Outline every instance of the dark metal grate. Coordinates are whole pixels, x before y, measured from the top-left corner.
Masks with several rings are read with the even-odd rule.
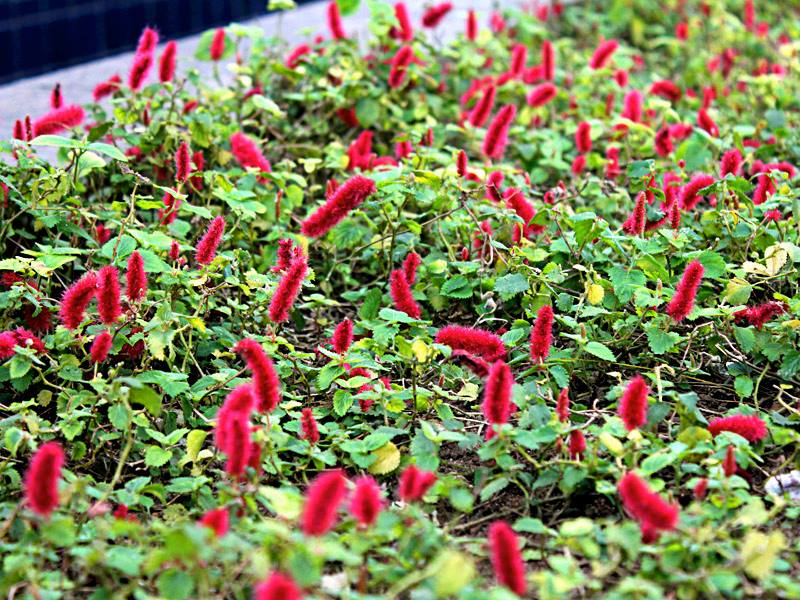
[[[158,28],[162,39],[181,37],[215,26],[265,13],[266,0],[0,0],[0,56],[5,57],[0,63],[0,83],[49,71],[59,68],[133,49],[143,27],[149,25]]]

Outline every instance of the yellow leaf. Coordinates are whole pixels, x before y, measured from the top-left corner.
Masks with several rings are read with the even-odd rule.
[[[376,461],[369,466],[368,470],[371,474],[380,475],[387,474],[393,471],[399,466],[401,457],[400,452],[396,446],[391,442],[387,442],[385,445],[372,452],[372,456],[376,456]]]
[[[624,447],[621,441],[608,432],[602,432],[598,437],[602,445],[614,456],[622,456],[624,453]]]
[[[765,251],[765,262],[767,271],[770,276],[776,275],[787,262],[789,255],[786,249],[777,244],[767,248]]]
[[[411,346],[412,351],[418,363],[426,363],[430,354],[430,349],[424,341],[418,338],[414,340]]]
[[[187,447],[186,458],[192,462],[196,462],[203,443],[207,435],[207,432],[202,430],[192,430],[187,436]]]
[[[303,504],[303,498],[299,493],[273,487],[264,486],[258,489],[260,493],[267,498],[272,509],[278,516],[288,520],[293,520],[300,516]]]
[[[457,595],[473,578],[475,574],[475,565],[470,557],[460,552],[452,550],[444,550],[434,562],[434,590],[438,599]]]
[[[755,530],[751,530],[746,535],[740,550],[740,558],[745,572],[754,579],[761,580],[771,574],[775,561],[779,554],[786,546],[786,541],[782,532],[774,531],[768,534]]]
[[[604,295],[604,288],[600,285],[594,283],[587,286],[587,299],[592,305],[596,305],[602,302]]]

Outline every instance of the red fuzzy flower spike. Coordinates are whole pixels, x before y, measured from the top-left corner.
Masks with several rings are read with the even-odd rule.
[[[773,318],[788,311],[788,307],[784,302],[769,301],[762,304],[745,309],[734,314],[734,318],[738,322],[744,319],[750,324],[760,330],[768,322]]]
[[[348,318],[346,318],[335,327],[332,339],[332,345],[335,352],[341,354],[346,353],[353,341],[353,322]]]
[[[106,325],[111,325],[115,323],[121,314],[120,295],[120,288],[118,278],[118,271],[116,267],[108,265],[100,269],[97,275],[97,294],[98,312],[102,322]]]
[[[450,11],[453,7],[452,2],[445,2],[432,6],[425,11],[422,17],[422,26],[428,28],[435,28]]]
[[[100,363],[105,361],[108,355],[112,345],[112,337],[109,331],[105,330],[98,335],[94,339],[90,349],[90,356],[92,363]]]
[[[135,55],[128,77],[128,85],[132,91],[137,91],[142,87],[148,76],[153,64],[153,58],[151,53],[144,54],[139,54]]]
[[[485,330],[455,325],[449,325],[439,330],[435,338],[435,342],[449,346],[454,350],[463,350],[471,354],[479,356],[487,361],[492,362],[506,358],[506,350],[501,338],[491,332]]]
[[[290,313],[293,305],[300,291],[308,270],[307,260],[303,254],[298,254],[294,259],[284,275],[279,282],[271,300],[269,307],[269,317],[275,323],[280,323],[289,319]]]
[[[527,48],[524,44],[518,43],[512,47],[511,56],[511,61],[509,71],[509,75],[515,78],[519,78],[525,68],[527,60]]]
[[[40,447],[31,459],[25,478],[25,495],[27,504],[33,512],[45,518],[49,517],[59,504],[58,489],[58,483],[61,477],[61,470],[65,460],[63,450],[57,442],[48,442]]]
[[[421,315],[421,309],[414,299],[411,287],[406,277],[404,270],[397,269],[391,272],[390,279],[390,292],[395,308],[400,311],[415,319],[419,319]]]
[[[56,83],[51,93],[50,99],[50,103],[51,109],[60,109],[63,105],[63,98],[60,84]]]
[[[555,53],[553,45],[549,40],[544,40],[541,49],[541,57],[542,75],[546,81],[553,81],[555,77]]]
[[[496,94],[496,85],[490,84],[484,91],[482,95],[470,112],[468,118],[468,122],[474,127],[482,127],[488,119],[492,111],[494,105]]]
[[[226,40],[225,28],[217,28],[214,32],[209,50],[210,57],[212,61],[219,61],[225,52]]]
[[[575,141],[578,152],[585,153],[590,152],[592,148],[591,129],[590,123],[583,121],[579,123],[579,124],[575,134]]]
[[[254,141],[241,132],[236,132],[230,138],[231,152],[243,168],[254,168],[258,170],[262,173],[271,173],[271,163],[265,157]],[[258,181],[264,184],[267,180],[263,176],[259,176]]]
[[[591,69],[596,70],[605,67],[619,46],[618,41],[613,39],[611,40],[607,40],[598,45],[591,58],[589,65]]]
[[[525,565],[519,547],[519,542],[517,536],[509,525],[504,521],[495,521],[488,529],[488,541],[492,565],[495,577],[499,583],[519,596],[524,597],[527,591]]]
[[[531,356],[535,363],[542,363],[547,357],[549,353],[552,341],[552,330],[554,319],[554,314],[551,305],[544,305],[539,310],[534,324],[531,330],[530,346]]]
[[[40,354],[46,353],[46,349],[43,342],[35,335],[31,332],[23,328],[17,328],[16,330],[10,331],[5,331],[0,333],[0,360],[5,360],[12,357],[16,354],[15,347],[29,348]]]
[[[57,109],[52,110],[32,123],[32,134],[34,137],[44,135],[56,134],[70,128],[76,127],[83,122],[85,115],[83,108],[77,105],[68,105]]]
[[[221,215],[212,220],[206,232],[196,245],[195,259],[198,264],[203,265],[209,264],[213,261],[225,230],[225,219]]]
[[[623,476],[618,485],[618,491],[622,499],[624,507],[630,515],[640,523],[643,533],[648,533],[657,537],[658,532],[673,530],[677,525],[679,518],[679,507],[666,501],[658,494],[652,491],[645,482],[635,473],[630,472]]]
[[[540,107],[545,105],[552,101],[556,96],[558,92],[558,88],[553,84],[549,82],[545,82],[535,87],[528,95],[526,100],[529,106],[534,107]]]
[[[503,360],[498,360],[491,365],[485,384],[484,397],[482,406],[483,414],[490,426],[487,430],[486,438],[491,439],[494,435],[494,425],[501,425],[507,423],[513,409],[511,399],[514,379],[509,366]]]
[[[705,109],[698,109],[697,120],[697,124],[708,133],[712,136],[715,137],[719,136],[719,129],[717,125]]]
[[[198,522],[201,525],[209,528],[213,531],[216,538],[220,538],[226,535],[229,530],[229,512],[227,508],[222,507],[208,511],[204,514]]]
[[[326,11],[327,21],[329,30],[333,39],[337,40],[346,39],[347,36],[343,28],[340,12],[338,4],[336,0],[332,0],[328,5]]]
[[[766,424],[760,417],[753,415],[734,415],[726,417],[712,419],[709,423],[708,429],[714,437],[723,431],[727,431],[735,433],[748,440],[749,442],[754,443],[759,441],[767,436],[767,429]]]
[[[147,290],[147,279],[142,256],[138,251],[133,251],[129,257],[127,264],[126,281],[127,279],[127,296],[131,303],[139,302],[145,298]]]
[[[468,40],[473,41],[477,40],[478,31],[478,27],[477,18],[476,14],[474,10],[469,10],[467,17],[466,30],[466,36]]]
[[[417,270],[421,263],[421,257],[415,251],[410,251],[403,262],[403,269],[407,280],[410,285],[415,284],[416,278]]]
[[[517,109],[515,105],[509,104],[502,107],[491,121],[485,135],[482,146],[482,151],[485,156],[491,159],[500,159],[503,157],[507,143],[508,131],[517,114]]]
[[[414,34],[413,30],[406,6],[403,2],[397,2],[394,7],[395,16],[400,27],[396,30],[396,37],[401,40],[407,42],[413,40]]]
[[[243,412],[231,412],[227,420],[227,431],[225,439],[225,452],[228,459],[226,463],[225,470],[227,474],[233,477],[241,477],[249,463],[252,448],[251,439],[251,426],[248,413]]]
[[[724,153],[720,162],[720,177],[724,177],[729,174],[739,175],[743,159],[741,152],[735,148]]]
[[[705,174],[696,175],[682,188],[679,201],[682,209],[686,210],[690,210],[698,204],[701,198],[699,191],[711,185],[716,181],[713,176]]]
[[[560,391],[557,401],[556,412],[560,422],[565,423],[569,422],[570,410],[570,406],[569,389],[566,387]]]
[[[623,394],[619,404],[618,412],[624,423],[627,430],[630,431],[644,426],[646,422],[648,405],[647,398],[650,390],[644,379],[641,375],[636,375],[629,382]]]
[[[409,503],[421,500],[423,497],[436,481],[437,477],[435,473],[421,470],[414,465],[410,465],[401,473],[398,489],[398,495],[403,502]]]
[[[569,456],[574,460],[580,460],[580,456],[585,452],[587,446],[584,434],[581,430],[574,430],[570,432],[569,439]]]
[[[408,65],[414,60],[414,53],[411,46],[402,46],[395,54],[392,59],[390,65],[390,71],[388,79],[388,83],[389,87],[394,89],[402,86],[406,79]]]
[[[647,225],[646,210],[646,196],[644,192],[640,192],[637,196],[633,211],[628,218],[623,224],[622,227],[625,232],[632,235],[640,235],[644,234]]]
[[[301,438],[306,440],[313,446],[318,442],[320,437],[316,420],[315,419],[311,408],[304,408],[301,413],[301,432],[302,430]]]
[[[93,90],[93,98],[96,103],[103,98],[112,94],[120,88],[122,80],[119,74],[115,74],[110,78],[107,81],[97,84]]]
[[[188,178],[191,172],[191,151],[188,144],[184,140],[181,144],[176,152],[175,157],[176,179],[179,182],[185,182]]]
[[[493,171],[487,176],[486,187],[488,197],[498,203],[502,202],[503,198],[501,191],[501,187],[504,180],[504,176],[502,172],[498,171]]]
[[[726,477],[731,477],[737,473],[738,467],[736,459],[733,445],[729,445],[727,448],[725,457],[722,464],[723,472]]]
[[[306,535],[317,536],[323,535],[335,526],[338,518],[338,510],[346,495],[346,479],[343,472],[339,469],[323,473],[315,478],[310,485],[306,493],[305,503],[301,519],[302,530]]]
[[[255,587],[254,600],[302,600],[303,594],[300,588],[291,577],[279,572],[274,572],[264,581],[260,583]]]
[[[175,41],[170,41],[165,47],[163,52],[159,60],[159,79],[161,83],[164,83],[172,81],[174,77],[176,64],[177,44]]]
[[[136,52],[136,54],[148,54],[153,52],[158,44],[159,38],[158,33],[153,29],[149,27],[145,27],[142,32],[138,41]]]
[[[274,366],[261,345],[256,340],[245,338],[237,343],[233,349],[246,363],[253,376],[253,383],[252,390],[256,400],[258,411],[265,414],[272,412],[278,405],[281,399],[280,381]]]
[[[361,204],[370,196],[376,192],[376,187],[374,181],[360,175],[356,175],[337,188],[334,194],[302,223],[301,228],[302,233],[309,237],[319,237],[323,235],[345,218],[349,213]]]
[[[377,482],[372,477],[366,476],[358,478],[355,482],[355,488],[352,495],[349,507],[350,511],[358,523],[362,527],[368,527],[376,521],[383,507],[383,501],[381,489]]]
[[[704,478],[700,479],[693,489],[693,495],[696,500],[700,501],[705,498],[708,486],[708,479]]]
[[[691,312],[694,305],[696,294],[704,274],[704,267],[699,261],[693,260],[687,266],[672,298],[666,309],[667,314],[671,316],[675,322],[679,322],[686,318]]]
[[[224,452],[228,452],[228,445],[231,439],[231,423],[238,413],[243,414],[245,419],[248,419],[255,403],[251,384],[242,384],[233,389],[228,395],[219,410],[216,416],[216,421],[214,442],[217,448]]]
[[[66,290],[62,298],[59,316],[62,323],[66,328],[73,330],[77,328],[84,319],[84,314],[87,307],[90,302],[95,296],[97,292],[97,276],[92,272],[87,272],[85,275]]]

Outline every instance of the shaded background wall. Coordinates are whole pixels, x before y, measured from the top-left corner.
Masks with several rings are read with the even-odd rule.
[[[0,83],[51,71],[55,69],[130,50],[145,25],[157,26],[162,39],[176,38],[234,21],[266,13],[267,0],[0,0],[0,68]]]

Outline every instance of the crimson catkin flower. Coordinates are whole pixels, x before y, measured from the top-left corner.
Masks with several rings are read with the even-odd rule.
[[[494,105],[496,94],[496,85],[490,84],[484,91],[482,95],[470,112],[468,118],[468,122],[474,127],[482,127],[486,122],[490,115]]]
[[[630,381],[626,387],[621,398],[618,409],[618,413],[624,423],[627,430],[630,431],[644,426],[646,422],[648,405],[647,398],[650,390],[644,379],[641,375],[636,375]]]
[[[500,203],[503,199],[501,189],[504,179],[504,174],[499,171],[492,171],[487,177],[486,185],[487,191],[487,195],[495,202]]]
[[[417,270],[421,263],[421,257],[415,251],[410,251],[403,262],[403,269],[407,280],[410,285],[415,284]]]
[[[225,28],[217,28],[214,33],[211,42],[209,50],[209,54],[212,61],[219,61],[225,52],[226,42]]]
[[[758,205],[763,204],[769,197],[771,195],[775,193],[776,188],[769,174],[760,174],[757,183],[753,196],[753,204]]]
[[[135,55],[128,77],[128,85],[132,91],[138,91],[146,80],[152,67],[153,61],[152,53],[147,53],[145,54],[139,54]]]
[[[585,121],[581,121],[578,126],[575,135],[575,141],[578,152],[585,153],[590,152],[592,148],[591,131],[591,124]]]
[[[176,152],[175,157],[176,179],[179,182],[185,182],[188,178],[191,172],[191,151],[188,144],[184,140],[181,144]]]
[[[511,59],[510,63],[509,74],[516,78],[521,76],[526,64],[527,58],[527,48],[524,44],[518,43],[513,46],[511,53]]]
[[[127,288],[126,293],[130,302],[134,303],[144,299],[147,291],[147,281],[143,258],[138,251],[133,251],[129,257],[127,264],[127,270],[126,274]]]
[[[52,110],[32,123],[32,136],[37,136],[55,134],[79,125],[83,122],[85,115],[83,108],[77,105],[67,105],[57,109]]]
[[[292,50],[286,59],[285,63],[288,68],[293,69],[297,68],[300,63],[300,59],[304,56],[311,54],[312,48],[306,44],[300,44]]]
[[[715,437],[723,431],[727,431],[735,433],[753,443],[762,440],[767,434],[767,429],[766,424],[760,417],[753,415],[734,415],[726,417],[712,419],[709,423],[708,429]]]
[[[338,510],[346,495],[346,479],[343,472],[337,469],[320,474],[312,482],[306,492],[304,508],[301,518],[301,526],[304,534],[316,536],[323,535],[336,525]]]
[[[421,500],[422,498],[437,480],[436,473],[421,470],[413,464],[404,470],[400,477],[398,488],[398,495],[403,502],[409,503]]]
[[[138,41],[136,52],[138,54],[152,53],[155,49],[158,43],[159,39],[158,33],[150,27],[145,27],[142,32]]]
[[[284,275],[280,280],[271,300],[269,307],[269,317],[275,323],[280,323],[288,320],[293,305],[300,291],[308,269],[306,257],[302,254],[296,256]]]
[[[707,491],[708,485],[708,479],[702,477],[693,488],[693,495],[696,500],[700,501],[704,499]]]
[[[675,322],[679,322],[688,316],[693,308],[696,294],[704,274],[704,267],[699,261],[693,260],[687,266],[672,298],[666,309],[667,314],[671,316]]]
[[[679,199],[682,210],[690,210],[696,206],[701,198],[699,191],[711,185],[715,182],[714,177],[710,175],[701,173],[694,176],[691,179],[681,190]]]
[[[698,109],[697,120],[697,124],[711,136],[716,137],[719,135],[719,129],[717,125],[705,109]]]
[[[261,582],[255,587],[254,600],[302,600],[303,594],[300,588],[289,575],[278,572],[273,572],[267,579]]]
[[[736,147],[724,153],[720,162],[720,177],[724,177],[729,174],[738,175],[740,171],[743,158],[741,153]]]
[[[212,220],[206,232],[196,245],[195,259],[198,264],[203,265],[209,264],[213,261],[225,230],[225,219],[221,215]]]
[[[526,582],[525,565],[520,551],[518,538],[511,527],[504,521],[495,521],[488,529],[488,542],[492,566],[496,581],[519,596],[525,596],[527,588]]]
[[[468,12],[466,26],[466,35],[467,39],[471,41],[475,41],[477,37],[478,33],[478,29],[477,18],[476,14],[474,10],[470,9]]]
[[[304,235],[311,237],[319,237],[323,235],[345,218],[348,214],[362,203],[370,196],[376,192],[376,187],[374,181],[361,175],[356,175],[337,188],[334,194],[302,223],[301,230]]]
[[[404,270],[398,269],[391,272],[390,279],[390,294],[396,309],[405,313],[409,316],[415,319],[419,319],[421,314],[421,309],[414,299],[410,285],[406,277]]]
[[[468,163],[466,153],[462,150],[460,150],[457,156],[456,163],[457,172],[460,177],[466,177],[468,174]]]
[[[243,475],[249,461],[252,447],[251,442],[251,428],[248,413],[243,412],[231,412],[228,419],[225,446],[225,452],[227,456],[227,460],[225,468],[226,473],[233,477],[239,477]]]
[[[112,337],[109,331],[105,330],[98,335],[94,339],[90,349],[90,354],[91,362],[96,363],[100,363],[105,361],[112,346]]]
[[[585,437],[581,430],[572,430],[569,435],[569,453],[571,459],[580,460],[580,455],[584,453],[587,447]]]
[[[558,90],[554,83],[546,82],[537,86],[531,91],[527,97],[527,104],[533,107],[540,107],[545,105],[551,101],[556,97]]]
[[[402,86],[405,81],[407,73],[407,68],[414,58],[413,48],[407,45],[401,47],[395,54],[392,59],[390,65],[390,71],[388,79],[388,85],[392,88],[398,88]]]
[[[339,40],[347,38],[346,33],[344,31],[341,19],[340,10],[336,0],[332,0],[328,5],[326,11],[327,22],[329,30],[333,39]]]
[[[649,91],[650,93],[664,98],[674,103],[679,101],[682,96],[682,91],[672,80],[661,80],[653,83]]]
[[[553,81],[555,77],[555,52],[551,40],[544,40],[541,49],[541,57],[542,75],[545,80],[549,81]]]
[[[60,109],[63,105],[63,95],[62,95],[60,83],[56,83],[51,93],[50,99],[50,103],[51,109]]]
[[[252,390],[257,404],[257,410],[262,413],[270,413],[277,407],[281,399],[280,381],[274,366],[261,345],[255,340],[248,337],[239,341],[233,349],[246,363],[253,376]]]
[[[227,508],[221,507],[222,508],[213,509],[208,511],[199,519],[198,523],[203,526],[210,528],[213,532],[216,538],[220,538],[226,535],[229,530],[229,512]]]
[[[786,312],[789,308],[783,302],[769,301],[768,302],[739,311],[733,315],[737,321],[744,319],[750,324],[760,330],[768,322],[773,318]]]
[[[346,318],[335,327],[332,339],[332,345],[335,352],[342,354],[348,350],[353,340],[353,322],[348,318]]]
[[[436,343],[449,346],[454,350],[463,350],[471,354],[479,356],[487,361],[492,362],[505,358],[506,350],[501,338],[491,332],[485,330],[455,325],[449,325],[439,330],[435,339]]]
[[[618,490],[624,506],[628,513],[639,522],[643,530],[648,529],[658,531],[674,529],[677,525],[679,517],[679,507],[666,501],[658,494],[650,490],[646,482],[633,472],[629,472],[622,477],[618,485]]]
[[[93,100],[96,102],[107,96],[112,94],[120,88],[122,80],[119,74],[115,74],[107,80],[96,85],[93,90]]]
[[[165,47],[163,52],[159,60],[159,79],[162,84],[173,80],[175,71],[177,50],[177,43],[174,41],[170,41]]]
[[[97,296],[98,312],[102,322],[107,325],[111,325],[115,323],[121,314],[120,295],[120,288],[118,278],[118,269],[110,265],[100,269],[97,274]]]
[[[92,272],[87,272],[76,282],[66,290],[62,298],[59,315],[60,320],[65,327],[72,330],[76,329],[84,319],[85,311],[89,303],[95,296],[97,292],[97,276]]]
[[[622,117],[634,122],[640,122],[642,119],[643,96],[639,90],[631,90],[624,96],[624,103]]]
[[[318,442],[320,437],[316,420],[315,419],[311,408],[304,408],[301,412],[301,438],[306,440],[313,446]]]
[[[422,20],[422,25],[427,28],[435,28],[452,8],[453,6],[451,2],[445,2],[432,6],[423,13]]]
[[[241,384],[232,390],[227,396],[223,404],[217,412],[214,436],[214,442],[217,448],[227,453],[228,449],[228,445],[231,439],[231,423],[237,413],[242,413],[247,419],[253,409],[255,401],[251,384]]]
[[[256,143],[242,132],[237,132],[230,137],[231,151],[234,156],[243,168],[253,168],[257,169],[263,173],[271,173],[271,163],[266,159]],[[263,177],[259,177],[259,182],[263,183],[267,180]]]
[[[401,2],[397,2],[394,7],[395,18],[397,19],[399,26],[397,30],[397,38],[403,41],[411,41],[414,35],[411,23],[405,3]]]
[[[570,406],[569,389],[565,386],[560,392],[557,400],[556,413],[560,422],[565,423],[569,421],[570,411]]]
[[[360,526],[367,527],[374,523],[382,510],[383,504],[382,493],[379,485],[372,477],[364,476],[356,480],[349,507],[350,511],[357,521]]]
[[[486,381],[482,409],[484,416],[489,424],[486,436],[488,440],[495,434],[494,425],[501,425],[507,423],[512,411],[512,404],[511,399],[514,380],[509,366],[503,360],[498,360],[491,365]]]
[[[554,319],[554,314],[551,305],[543,305],[538,311],[534,325],[531,329],[530,348],[531,356],[535,363],[542,363],[547,357],[549,353],[552,340],[552,330]]]
[[[606,65],[620,44],[614,38],[600,43],[595,50],[590,60],[589,65],[591,69],[595,70],[603,68]]]
[[[637,196],[634,208],[631,214],[622,226],[624,231],[632,235],[642,235],[645,231],[647,223],[646,212],[646,196],[644,192],[640,192]]]
[[[723,460],[722,466],[725,477],[732,477],[738,471],[738,467],[735,454],[733,445],[729,445],[726,450],[726,454]]]
[[[487,130],[483,141],[482,150],[483,154],[492,159],[498,159],[502,158],[506,148],[508,131],[512,123],[516,117],[517,109],[515,105],[508,104],[502,107],[491,121]]]
[[[61,477],[61,470],[65,460],[63,450],[57,442],[49,442],[42,445],[31,458],[25,478],[25,494],[27,504],[34,513],[48,518],[59,504],[58,489],[58,483]]]

